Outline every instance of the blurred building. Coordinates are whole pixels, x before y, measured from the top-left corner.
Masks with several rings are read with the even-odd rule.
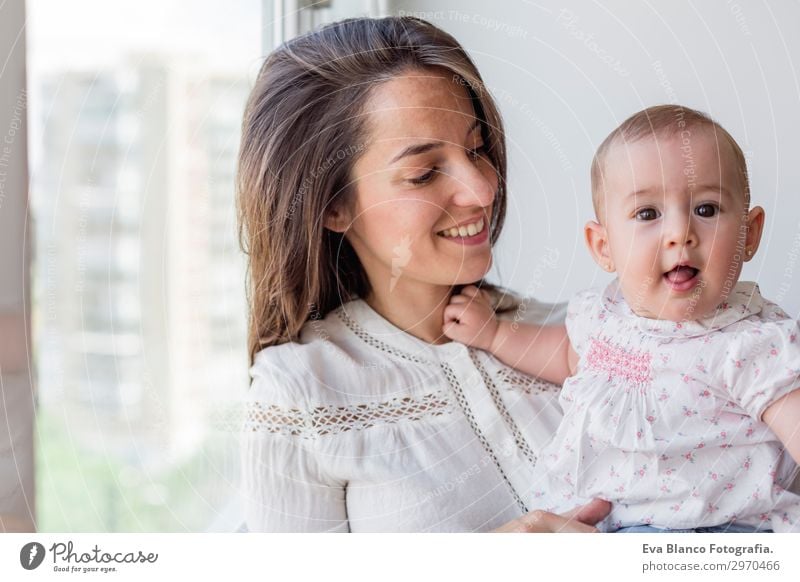
[[[247,73],[211,73],[190,62],[147,55],[131,57],[116,68],[89,72],[66,71],[48,74],[40,88],[41,102],[37,110],[43,138],[33,186],[38,246],[35,262],[41,399],[68,419],[73,438],[82,446],[119,455],[130,463],[154,466],[172,463],[196,451],[208,431],[210,415],[236,398],[248,386],[245,338],[244,266],[236,237],[234,193],[235,160],[244,105],[249,88]]]

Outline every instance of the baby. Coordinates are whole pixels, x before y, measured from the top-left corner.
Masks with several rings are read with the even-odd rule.
[[[597,221],[587,223],[584,236],[593,257],[604,270],[617,273],[617,279],[602,291],[584,291],[569,302],[566,325],[541,327],[496,319],[487,294],[471,286],[454,296],[445,312],[444,331],[447,337],[491,352],[503,362],[529,374],[563,385],[560,399],[565,415],[556,436],[539,455],[541,478],[534,486],[549,510],[562,511],[594,497],[610,500],[614,509],[601,528],[610,531],[800,531],[800,496],[787,491],[795,465],[787,453],[800,462],[800,327],[776,305],[761,297],[757,284],[738,281],[743,262],[750,260],[758,249],[765,216],[761,207],[750,208],[749,182],[743,153],[729,133],[702,113],[680,106],[657,106],[638,112],[613,131],[600,146],[592,163],[592,192]]]

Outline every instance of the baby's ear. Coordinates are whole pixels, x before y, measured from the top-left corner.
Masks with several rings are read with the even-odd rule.
[[[586,243],[595,261],[607,272],[615,272],[615,267],[610,251],[607,234],[605,227],[596,221],[589,221],[586,225],[584,231]]]
[[[765,218],[765,212],[760,206],[756,206],[749,211],[747,217],[747,233],[745,243],[745,255],[744,260],[748,261],[752,259],[758,249],[762,235]]]

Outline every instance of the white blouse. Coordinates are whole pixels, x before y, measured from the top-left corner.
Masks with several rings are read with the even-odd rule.
[[[264,349],[255,357],[244,438],[244,493],[248,531],[327,531],[352,532],[488,531],[540,506],[532,486],[538,453],[552,437],[560,421],[559,388],[506,367],[490,355],[455,342],[434,346],[398,329],[371,309],[362,299],[345,304],[321,320],[311,321],[303,328],[300,341]],[[526,301],[512,316],[539,323],[563,321],[566,308]]]

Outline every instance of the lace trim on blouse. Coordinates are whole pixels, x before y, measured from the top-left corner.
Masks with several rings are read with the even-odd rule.
[[[535,377],[529,376],[511,368],[501,368],[497,374],[498,381],[505,389],[515,391],[521,391],[529,395],[534,395],[541,394],[546,392],[559,391],[560,387]]]
[[[470,407],[453,370],[447,364],[442,364],[441,368],[454,391],[457,400],[465,416],[477,438],[492,461],[522,513],[528,513],[528,508],[514,487],[503,469],[498,457],[485,435],[480,429],[476,419]]]
[[[347,314],[343,307],[339,307],[335,312],[340,319],[348,328],[353,333],[366,344],[385,353],[398,357],[405,360],[424,365],[434,365],[435,363],[431,361],[397,349],[374,337],[365,330]]]
[[[503,401],[496,385],[479,360],[474,350],[469,349],[470,357],[480,374],[491,395],[493,401],[508,428],[512,433],[515,443],[532,465],[535,466],[537,462],[537,457],[510,414]]]
[[[353,430],[363,430],[374,426],[393,424],[406,420],[419,420],[451,413],[454,409],[454,403],[447,392],[441,391],[424,395],[419,398],[403,397],[387,401],[346,406],[324,405],[308,410],[281,407],[276,405],[253,402],[247,412],[245,423],[245,430],[251,432],[265,432],[311,439],[329,435],[334,435]]]

